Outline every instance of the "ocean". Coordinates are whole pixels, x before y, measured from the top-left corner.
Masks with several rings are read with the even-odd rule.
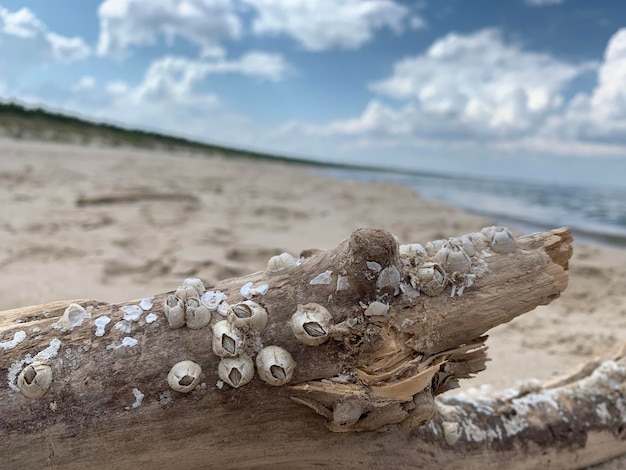
[[[626,189],[574,186],[484,179],[479,178],[412,173],[407,173],[333,168],[323,170],[323,174],[342,179],[349,179],[367,182],[391,182],[412,187],[423,199],[437,201],[463,208],[469,212],[491,218],[495,224],[517,228],[524,232],[534,232],[564,226],[572,228],[576,240],[593,242],[626,248]]]

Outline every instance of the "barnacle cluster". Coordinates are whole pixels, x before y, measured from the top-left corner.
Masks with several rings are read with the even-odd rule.
[[[221,358],[218,368],[218,374],[221,380],[236,388],[249,383],[254,377],[254,363],[251,356],[257,351],[256,366],[259,377],[268,384],[277,386],[286,384],[292,377],[295,366],[295,362],[289,352],[277,346],[269,346],[256,351],[258,344],[255,340],[268,323],[268,313],[262,306],[251,300],[246,300],[229,306],[226,320],[219,321],[213,325],[213,352]]]
[[[441,294],[447,287],[451,287],[451,297],[462,295],[464,289],[472,286],[477,276],[481,274],[484,263],[481,258],[487,249],[502,254],[514,253],[518,248],[514,237],[508,228],[492,226],[484,228],[480,231],[460,237],[432,241],[423,246],[419,243],[413,244],[400,245],[399,250],[400,258],[408,275],[408,285],[404,282],[400,287],[402,292],[410,296],[416,296],[422,293],[429,296],[435,296]]]
[[[184,281],[174,294],[167,297],[164,303],[164,312],[171,328],[181,328],[186,325],[194,330],[211,324],[211,313],[216,310],[224,319],[216,321],[211,325],[213,353],[220,358],[217,372],[221,380],[235,388],[245,385],[253,379],[255,371],[254,355],[256,354],[256,369],[260,378],[268,384],[277,386],[285,384],[291,380],[296,364],[289,352],[277,346],[270,346],[263,348],[260,338],[261,331],[268,325],[268,313],[264,307],[250,298],[265,295],[269,288],[266,284],[254,287],[250,282],[241,287],[240,293],[245,300],[232,304],[226,303],[226,295],[218,291],[207,291],[201,280],[194,278],[189,278]],[[184,393],[192,391],[199,384],[202,373],[201,366],[194,361],[182,361],[173,366],[168,376],[168,383],[172,389]],[[276,265],[270,264],[276,273],[296,265],[284,254],[275,259]]]
[[[166,297],[164,304],[164,312],[169,324],[172,329],[177,329],[186,326],[192,329],[198,329],[206,327],[210,323],[212,312],[216,310],[221,302],[226,298],[222,292],[216,291],[207,291],[202,281],[197,278],[186,278],[182,286],[178,287],[174,294]]]

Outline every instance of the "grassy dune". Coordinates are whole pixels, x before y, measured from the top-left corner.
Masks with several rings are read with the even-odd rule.
[[[29,108],[19,104],[8,102],[0,102],[0,135],[16,139],[50,141],[65,143],[87,144],[96,143],[107,146],[128,146],[146,149],[173,150],[181,150],[250,158],[279,160],[292,163],[303,163],[312,165],[345,167],[342,165],[328,164],[306,159],[296,159],[289,157],[216,145],[181,137],[89,120],[89,119],[39,108]]]

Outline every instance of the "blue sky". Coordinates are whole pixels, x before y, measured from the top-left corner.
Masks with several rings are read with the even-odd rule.
[[[367,0],[0,0],[0,100],[17,100],[108,121],[184,135],[206,141],[308,158],[499,177],[626,186],[626,7],[623,0],[441,0],[433,1]]]

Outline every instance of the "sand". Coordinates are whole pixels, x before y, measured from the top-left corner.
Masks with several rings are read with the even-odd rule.
[[[112,302],[128,300],[174,289],[184,277],[197,276],[210,283],[264,269],[268,257],[286,251],[296,254],[307,248],[331,248],[359,227],[373,226],[388,229],[404,243],[426,241],[473,232],[492,222],[442,204],[425,201],[409,188],[387,184],[370,184],[332,179],[304,166],[228,157],[184,154],[4,140],[0,140],[0,310],[64,299],[89,298]],[[488,343],[492,359],[486,371],[464,384],[464,388],[489,384],[499,389],[529,378],[547,379],[618,341],[626,340],[626,250],[576,243],[569,287],[559,300],[492,330]]]

